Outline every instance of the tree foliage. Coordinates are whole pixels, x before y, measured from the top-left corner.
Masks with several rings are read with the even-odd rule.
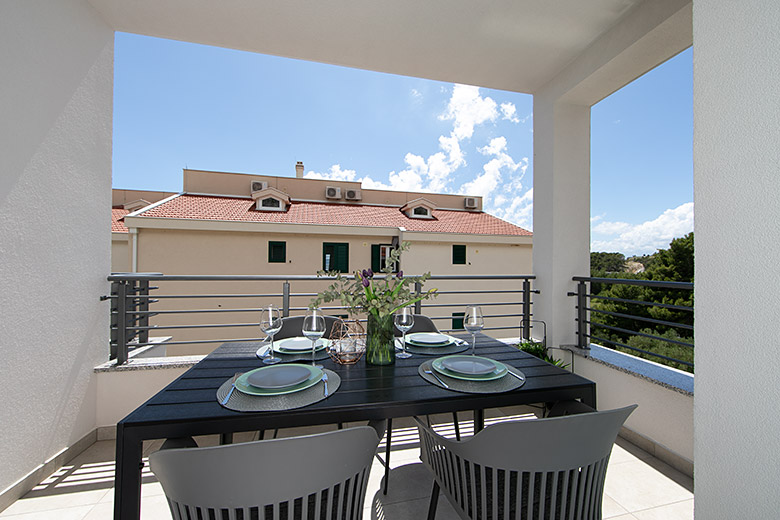
[[[623,351],[693,372],[692,367],[678,363],[670,362],[658,357],[646,354],[612,344],[618,343],[693,363],[693,349],[675,342],[693,343],[693,312],[674,307],[693,308],[693,291],[682,289],[665,289],[628,285],[593,283],[591,287],[591,334],[595,343],[602,342]],[[645,272],[634,274],[597,271],[592,264],[591,275],[597,277],[684,282],[693,282],[694,272],[694,237],[692,232],[683,237],[672,240],[668,249],[661,249],[649,257],[633,257],[645,265]],[[658,320],[683,325],[679,326],[664,325],[647,320]],[[656,337],[652,338],[636,335],[635,330]],[[633,300],[644,303],[631,303],[624,300]],[[600,256],[609,253],[595,253]]]
[[[605,273],[614,272],[623,272],[626,260],[624,255],[620,253],[596,252],[592,252],[590,261],[591,263],[591,272]]]

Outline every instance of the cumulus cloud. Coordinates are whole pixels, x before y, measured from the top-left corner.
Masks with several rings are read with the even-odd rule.
[[[504,201],[492,212],[498,217],[531,231],[533,230],[533,188],[529,188],[524,194],[512,196],[509,200],[501,196]]]
[[[507,102],[505,103],[501,103],[500,107],[502,115],[502,119],[509,120],[510,122],[517,123],[521,121],[517,115],[516,106],[512,103]]]
[[[619,222],[610,222],[604,221],[592,227],[593,234],[614,235],[591,241],[591,250],[596,251],[620,252],[628,255],[652,253],[661,248],[666,248],[671,240],[693,231],[694,217],[694,204],[690,201],[675,208],[668,209],[655,219],[635,225]]]
[[[452,135],[459,140],[467,139],[472,137],[475,126],[491,121],[495,121],[499,115],[496,102],[490,97],[482,97],[479,92],[479,87],[455,84],[446,112],[440,116],[440,120],[453,120],[453,126]]]
[[[305,178],[318,179],[323,179],[347,181],[354,181],[356,178],[356,170],[342,169],[339,164],[335,164],[330,167],[328,171],[323,173],[321,172],[309,171],[304,176]]]

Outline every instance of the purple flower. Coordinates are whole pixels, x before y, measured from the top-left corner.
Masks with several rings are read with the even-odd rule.
[[[362,285],[367,288],[370,284],[369,279],[366,277],[362,277]]]
[[[371,270],[373,269],[368,269],[367,273],[368,278],[373,278],[374,274],[375,273]]]
[[[399,270],[397,274],[397,278],[399,279],[403,279],[403,271],[401,270]]]
[[[363,269],[361,273],[363,279],[365,279],[369,278],[369,274],[367,270]]]

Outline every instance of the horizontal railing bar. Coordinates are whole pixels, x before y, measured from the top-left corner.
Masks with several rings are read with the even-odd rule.
[[[303,275],[166,275],[158,273],[124,273],[120,274],[112,274],[107,277],[107,281],[136,281],[140,280],[147,281],[298,281],[335,280],[337,277],[329,276]],[[433,275],[428,278],[434,280],[527,280],[536,279],[535,275]],[[406,278],[415,279],[422,275],[407,275]],[[345,275],[341,278],[354,279],[354,275]],[[375,278],[385,278],[383,274],[376,274]]]
[[[140,311],[127,311],[127,314],[147,315],[166,314],[179,314],[202,313],[213,313],[236,312],[260,312],[261,308],[243,308],[211,309],[180,310]]]
[[[457,307],[464,308],[469,305],[460,303],[448,304],[441,304],[427,303],[422,306],[425,308],[434,308]],[[519,306],[523,305],[523,301],[519,302],[507,302],[485,303],[479,303],[478,305],[482,307],[495,306],[505,306],[510,305]]]
[[[586,294],[586,296],[592,299],[598,299],[602,300],[641,305],[665,308],[675,310],[693,312],[693,307],[677,305],[643,301],[601,296]]]
[[[695,284],[688,282],[678,282],[651,280],[625,279],[601,278],[575,276],[572,280],[578,282],[582,281],[586,282],[622,285],[630,285],[669,289],[689,290],[693,290]]]
[[[144,330],[154,330],[177,329],[190,329],[213,328],[247,327],[259,327],[259,323],[232,323],[228,324],[209,324],[187,325],[176,325],[154,326],[131,327],[127,327],[128,330],[135,330],[139,331]]]
[[[592,313],[603,314],[611,316],[624,318],[667,326],[682,328],[688,330],[694,330],[692,325],[678,323],[633,315],[602,310],[589,307],[584,308]]]
[[[127,298],[159,299],[157,298],[166,299],[178,299],[201,298],[244,298],[248,297],[255,298],[261,297],[266,298],[271,298],[282,297],[281,293],[263,294],[241,294],[235,293],[233,294],[204,294],[182,295],[142,295],[129,297]]]
[[[264,341],[263,338],[231,338],[229,339],[198,340],[180,341],[168,341],[162,344],[165,345],[178,345],[199,344],[216,343],[239,342],[260,342]],[[135,343],[131,346],[138,346],[161,345],[161,343],[144,342],[136,344]]]
[[[694,348],[694,344],[689,343],[671,339],[665,338],[658,336],[616,327],[606,325],[596,322],[590,322],[591,327],[596,327],[624,333],[632,335],[641,336],[666,342],[688,347],[690,348]]]
[[[635,351],[640,352],[653,356],[675,362],[683,364],[690,367],[694,367],[693,363],[688,362],[653,352],[644,350],[621,343],[591,335],[586,335],[591,338],[591,339],[619,346]]]

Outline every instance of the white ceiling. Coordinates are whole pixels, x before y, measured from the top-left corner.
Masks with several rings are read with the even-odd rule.
[[[614,26],[643,0],[274,0],[88,0],[115,30],[392,73],[521,92],[532,93],[547,83],[602,35]]]

